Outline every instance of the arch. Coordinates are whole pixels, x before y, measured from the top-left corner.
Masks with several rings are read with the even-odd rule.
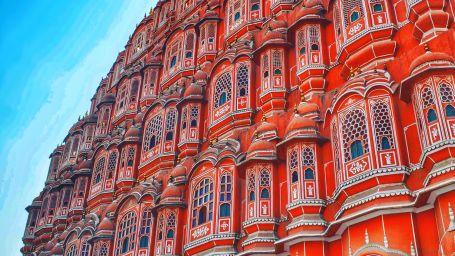
[[[304,179],[307,180],[314,180],[315,178],[314,171],[311,169],[309,168],[305,170],[304,175]]]
[[[428,110],[427,115],[427,119],[428,123],[430,123],[436,121],[438,119],[437,116],[436,111],[432,108]]]
[[[265,188],[264,187],[261,191],[261,199],[269,199],[270,197],[269,189]]]
[[[455,110],[454,106],[450,105],[447,105],[445,108],[445,113],[447,117],[455,117]]]
[[[299,179],[297,171],[293,171],[292,173],[292,177],[291,179],[292,183],[295,183],[299,181]]]

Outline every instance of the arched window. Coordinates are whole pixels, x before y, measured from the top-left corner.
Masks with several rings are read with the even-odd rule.
[[[437,120],[437,115],[434,109],[429,109],[427,113],[427,121],[430,123]]]
[[[371,103],[372,107],[372,116],[374,131],[376,142],[377,150],[386,150],[390,149],[394,147],[394,140],[392,122],[391,123],[392,117],[391,112],[389,107],[390,103],[386,100],[378,100]]]
[[[162,116],[158,115],[153,118],[152,118],[147,127],[145,134],[143,150],[145,152],[153,148],[160,143],[161,138],[162,134]]]
[[[192,32],[188,32],[186,36],[185,49],[185,58],[192,58],[193,56],[194,38],[194,34]]]
[[[272,62],[274,75],[281,75],[282,73],[282,54],[280,50],[274,50],[272,54]]]
[[[219,77],[216,83],[214,94],[215,109],[216,108],[217,108],[229,101],[230,103],[231,99],[231,94],[232,84],[231,77],[230,73],[226,72]]]
[[[125,253],[134,250],[135,246],[135,241],[137,222],[137,217],[135,212],[131,211],[126,214],[118,225],[116,256],[121,253]]]
[[[165,230],[165,224],[164,215],[163,213],[159,213],[158,217],[158,221],[156,229],[157,234],[156,237],[157,241],[161,241],[163,238],[163,233]]]
[[[106,178],[108,179],[112,179],[114,175],[115,170],[117,162],[117,152],[115,151],[111,153],[109,157],[107,169],[107,173]]]
[[[77,250],[76,245],[71,245],[66,254],[66,256],[77,256]]]
[[[368,152],[368,133],[367,129],[365,113],[360,109],[356,108],[347,113],[342,119],[343,121],[342,129],[343,135],[343,145],[345,161],[350,161]]]
[[[248,175],[248,179],[247,183],[249,194],[249,201],[251,202],[255,201],[256,182],[256,176],[254,171],[251,171]]]
[[[176,65],[177,61],[177,56],[173,56],[171,59],[170,66],[170,68],[172,68]]]
[[[199,183],[195,188],[193,193],[194,193],[192,205],[192,227],[195,227],[204,223],[207,221],[211,221],[213,217],[213,183],[210,179],[206,178],[199,182]]]
[[[449,117],[455,117],[455,108],[451,105],[447,105],[445,109],[446,116]]]
[[[362,1],[360,0],[345,0],[342,2],[344,18],[345,23],[347,26],[364,16],[363,5]]]
[[[311,169],[306,169],[304,173],[304,176],[305,180],[313,180],[315,179],[314,175],[314,171]]]
[[[261,199],[266,199],[270,198],[269,190],[266,188],[265,188],[261,190]]]
[[[134,163],[135,152],[135,148],[134,147],[130,147],[131,148],[128,148],[127,165],[128,167],[132,167]]]
[[[230,216],[230,206],[232,194],[232,178],[230,174],[226,173],[225,173],[221,176],[220,187],[220,204],[221,202],[220,211],[220,217],[223,217]]]
[[[262,58],[262,68],[263,78],[268,78],[269,76],[269,59],[268,54],[265,54]]]
[[[101,157],[97,162],[95,166],[94,175],[93,185],[95,185],[102,181],[102,174],[104,171],[105,165],[105,161],[106,161],[105,157]]]
[[[224,204],[221,204],[220,209],[220,217],[229,217],[230,215],[230,204],[226,203],[222,203]]]
[[[249,83],[249,73],[248,66],[247,66],[244,64],[240,64],[240,65],[237,69],[237,74],[236,78],[237,86],[237,97],[241,97],[246,96],[248,95],[249,87],[248,89]]]
[[[377,13],[378,12],[382,12],[383,10],[382,4],[378,3],[377,3],[373,5],[373,12]]]
[[[176,119],[176,111],[173,109],[167,113],[166,122],[166,128],[165,126],[166,132],[166,141],[172,140],[174,132]]]
[[[186,108],[183,110],[182,117],[182,129],[186,129],[187,128],[187,124],[188,112]]]
[[[351,154],[351,159],[354,159],[363,155],[364,154],[363,150],[362,143],[360,140],[356,140],[352,142],[350,146]]]
[[[132,84],[130,95],[130,102],[135,102],[137,97],[139,85],[139,81],[135,80]]]
[[[238,21],[240,19],[241,15],[239,11],[235,13],[234,17],[234,21]]]
[[[167,229],[166,238],[169,239],[173,239],[175,235],[176,217],[174,212],[172,212],[168,215],[167,220]]]
[[[86,241],[82,244],[81,248],[81,252],[80,256],[89,256],[90,248],[90,246],[88,242]]]
[[[303,166],[313,166],[315,165],[314,160],[314,152],[312,148],[308,147],[304,147],[301,153],[302,160]]]
[[[152,222],[152,212],[151,208],[147,208],[143,211],[142,216],[140,231],[140,238],[139,247],[142,248],[148,248],[149,244],[149,240]]]
[[[251,11],[256,11],[260,9],[260,7],[258,3],[254,4],[251,6]]]
[[[100,248],[97,254],[95,251],[95,256],[108,256],[108,249],[106,244],[103,244]]]
[[[292,183],[295,183],[299,181],[297,180],[299,180],[297,171],[293,171],[295,172],[292,172]]]

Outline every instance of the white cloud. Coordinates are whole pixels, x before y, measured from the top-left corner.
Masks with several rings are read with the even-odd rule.
[[[98,42],[74,68],[61,75],[51,83],[51,90],[48,98],[28,125],[22,134],[18,134],[16,138],[11,138],[11,147],[7,153],[7,161],[3,166],[7,168],[2,171],[2,184],[3,188],[0,192],[4,198],[4,204],[0,206],[0,229],[5,235],[0,242],[0,251],[9,255],[20,255],[19,249],[22,245],[21,239],[27,216],[24,208],[42,190],[49,163],[48,157],[57,144],[62,141],[68,130],[77,119],[78,115],[83,115],[90,105],[90,100],[102,76],[106,74],[119,51],[123,49],[128,37],[133,31],[136,24],[152,4],[148,1],[125,1],[124,5],[120,14],[110,26],[104,38]]]

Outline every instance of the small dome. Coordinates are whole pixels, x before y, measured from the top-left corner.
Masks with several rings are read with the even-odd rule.
[[[277,131],[277,127],[274,123],[270,123],[266,121],[264,121],[257,127],[256,132],[257,133],[261,134],[267,132],[273,131]]]
[[[62,246],[58,243],[52,248],[52,250],[50,252],[51,255],[63,255],[64,253]]]
[[[276,149],[275,144],[269,141],[265,140],[256,140],[250,145],[247,151],[247,154],[254,153],[252,152],[259,151],[275,151]]]
[[[171,173],[172,178],[173,177],[186,176],[187,169],[182,165],[181,166],[180,164],[173,168],[173,169]]]
[[[427,52],[420,56],[415,59],[410,65],[409,69],[409,73],[412,74],[415,70],[417,68],[425,64],[430,65],[434,64],[436,66],[440,66],[442,62],[444,64],[445,64],[449,63],[453,65],[455,61],[453,57],[445,53],[439,52],[435,52],[427,51]]]
[[[184,97],[198,96],[202,96],[202,87],[196,83],[191,83],[185,91],[184,93]]]
[[[274,19],[270,22],[269,27],[270,29],[274,30],[283,28],[287,28],[287,24],[286,21],[277,19]]]
[[[163,200],[167,198],[181,198],[181,190],[176,186],[171,183],[169,183],[169,184],[164,190],[161,195],[161,199]]]
[[[97,230],[109,231],[113,231],[115,228],[114,224],[108,217],[104,217],[103,219],[98,226]]]
[[[284,39],[284,34],[278,31],[274,30],[272,31],[267,31],[265,36],[264,37],[264,41],[275,40],[279,40]]]
[[[197,81],[206,81],[208,77],[207,73],[200,69],[198,69],[194,75],[194,79]]]
[[[288,134],[293,131],[300,130],[304,129],[317,130],[317,126],[316,122],[308,118],[297,115],[294,115],[294,116],[291,121],[288,125],[286,129],[286,134]]]
[[[319,113],[319,107],[317,104],[313,103],[304,102],[300,104],[299,104],[297,108],[297,112],[301,115],[313,114],[314,113]]]
[[[125,139],[130,138],[130,139],[133,138],[139,138],[141,134],[141,130],[137,127],[134,125],[132,125],[127,131],[125,135]]]

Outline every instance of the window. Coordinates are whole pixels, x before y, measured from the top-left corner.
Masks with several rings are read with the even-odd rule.
[[[137,217],[135,212],[131,211],[126,214],[122,219],[118,226],[117,240],[117,244],[116,255],[118,255],[121,253],[125,253],[135,249],[135,244],[136,228],[137,222]]]
[[[427,114],[427,121],[430,123],[437,120],[437,115],[435,111],[436,110],[430,109],[429,110]]]
[[[132,167],[134,163],[135,152],[135,148],[134,147],[130,147],[128,148],[127,165],[128,167]]]
[[[193,56],[194,38],[194,34],[192,32],[188,32],[186,36],[185,49],[185,58],[192,58]]]
[[[102,181],[102,173],[104,172],[105,164],[105,157],[101,157],[97,162],[95,166],[94,175],[93,185],[95,185]]]
[[[77,250],[76,245],[72,245],[69,249],[66,254],[66,256],[77,256]]]
[[[219,77],[216,83],[215,89],[214,96],[215,107],[217,108],[221,106],[227,102],[231,100],[231,94],[232,84],[231,77],[230,73],[226,72]]]
[[[304,173],[304,176],[305,180],[314,180],[314,171],[311,169],[306,169]]]
[[[248,67],[244,64],[240,64],[240,65],[237,69],[237,75],[236,79],[237,83],[237,97],[241,97],[249,95],[248,94],[249,76],[249,72]]]
[[[359,140],[354,140],[356,141],[352,142],[350,147],[351,153],[351,159],[354,159],[358,157],[363,155],[364,154],[362,144],[363,143]]]
[[[394,144],[394,140],[392,124],[392,117],[389,105],[389,101],[380,99],[382,100],[371,101],[372,117],[373,124],[375,137],[376,140],[377,150],[385,150],[393,148]]]
[[[139,247],[142,248],[148,248],[149,244],[149,240],[152,222],[152,212],[151,208],[148,208],[143,211],[142,216],[140,231],[140,238]]]
[[[232,178],[230,174],[226,173],[225,173],[221,176],[220,189],[220,204],[221,202],[220,211],[220,217],[225,217],[230,216],[230,206],[232,194]]]
[[[236,12],[234,16],[234,21],[238,21],[240,18],[241,17],[240,12]]]
[[[45,198],[43,202],[43,204],[41,208],[41,218],[45,217],[45,216],[47,212],[48,202],[48,198]]]
[[[117,162],[117,152],[115,151],[111,153],[109,157],[107,169],[107,173],[106,178],[108,179],[112,179],[114,175]]]
[[[260,195],[261,199],[268,199],[270,198],[270,194],[269,191],[271,183],[270,178],[270,174],[269,170],[265,169],[262,169],[260,173],[260,183],[261,193]]]
[[[343,145],[345,161],[350,161],[368,152],[368,135],[367,130],[366,119],[364,111],[357,108],[350,111],[342,118],[343,120],[342,130],[343,134]]]
[[[108,256],[108,249],[106,244],[103,244],[99,249],[98,254],[96,250],[95,252],[95,256]]]
[[[256,11],[260,9],[259,4],[253,4],[251,8],[251,11]]]
[[[263,78],[268,78],[269,76],[269,59],[268,54],[265,54],[262,58],[262,66]]]
[[[187,117],[188,115],[186,107],[183,111],[182,116],[182,129],[186,129],[187,127]]]
[[[168,214],[167,221],[167,231],[166,238],[169,239],[173,239],[175,235],[176,217],[174,212],[172,212]]]
[[[296,49],[298,58],[297,63],[300,70],[312,64],[320,64],[322,61],[322,56],[320,53],[321,48],[320,45],[321,38],[320,33],[320,29],[319,25],[307,25],[298,31],[297,30],[296,38],[296,42],[297,46]],[[309,50],[312,54],[307,54]]]
[[[256,182],[256,179],[255,174],[253,169],[248,175],[248,185],[247,183],[249,194],[249,201],[251,202],[255,201]]]
[[[250,191],[249,198],[250,201],[255,201],[255,192],[254,191]]]
[[[132,85],[130,95],[130,102],[132,102],[132,103],[136,101],[137,96],[138,92],[139,82],[136,80],[135,80]]]
[[[176,117],[176,110],[173,109],[168,111],[166,119],[166,125],[165,129],[166,135],[166,141],[172,140],[175,127]]]
[[[176,65],[177,61],[177,57],[175,56],[174,55],[171,59],[170,68],[172,68]]]
[[[362,1],[360,0],[344,0],[342,2],[344,18],[344,22],[348,27],[352,23],[363,17],[364,14]]]
[[[360,16],[359,17],[359,12],[355,11],[353,11],[350,16],[350,21],[353,22],[357,21],[358,20]]]
[[[448,117],[455,117],[455,108],[451,105],[447,105],[445,109],[446,115]]]
[[[158,115],[153,118],[152,118],[147,127],[145,134],[143,151],[145,152],[153,148],[160,143],[161,138],[162,134],[162,116]]]
[[[293,171],[295,172],[292,172],[292,183],[295,183],[299,181],[297,180],[299,180],[297,171]]]
[[[383,8],[381,4],[377,3],[373,5],[373,12],[377,13],[378,12],[382,12],[383,10]]]
[[[213,219],[213,183],[209,178],[205,178],[197,185],[195,189],[193,194],[192,211],[192,227],[196,227],[198,225],[204,224],[207,220],[210,221]]]
[[[282,73],[282,55],[280,50],[274,50],[272,54],[272,59],[273,69],[274,75],[281,75]]]
[[[90,246],[86,240],[82,245],[81,250],[81,252],[80,256],[89,256],[90,248]]]
[[[191,119],[190,126],[193,127],[197,127],[198,118],[199,110],[198,106],[193,106],[192,105],[191,110],[190,121]]]

